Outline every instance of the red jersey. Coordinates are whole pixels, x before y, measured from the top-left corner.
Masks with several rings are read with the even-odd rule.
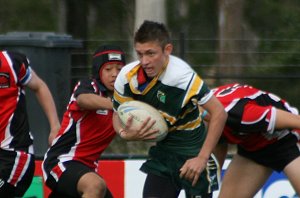
[[[113,128],[112,120],[113,110],[82,110],[78,105],[76,99],[77,96],[82,93],[92,93],[104,96],[105,93],[102,85],[95,80],[90,79],[86,80],[80,81],[75,87],[66,111],[64,114],[60,130],[52,145],[45,155],[43,167],[44,169],[44,174],[47,179],[47,174],[55,174],[53,178],[58,178],[64,170],[62,163],[73,160],[78,161],[93,169],[96,168],[101,154],[107,147],[113,139],[116,134]]]
[[[224,128],[223,135],[229,143],[237,144],[247,150],[252,151],[260,149],[275,142],[292,131],[289,130],[275,130],[275,126],[276,108],[291,112],[291,113],[298,114],[298,110],[296,108],[292,107],[284,100],[273,94],[255,88],[248,85],[232,84],[218,87],[213,90],[215,95],[223,105],[228,114],[228,118]]]
[[[0,105],[0,145],[1,149],[13,151],[24,151],[28,153],[33,153],[33,139],[30,133],[29,125],[26,107],[25,94],[24,86],[29,82],[32,76],[31,73],[31,69],[29,65],[29,62],[25,56],[21,54],[14,52],[0,51],[0,96],[1,100]]]

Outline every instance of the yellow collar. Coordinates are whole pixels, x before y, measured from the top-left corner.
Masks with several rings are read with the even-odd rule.
[[[138,70],[139,70],[141,66],[142,68],[141,64],[136,65],[133,69],[128,72],[126,76],[129,83],[130,88],[133,93],[136,94],[143,95],[147,93],[156,83],[158,80],[160,76],[165,70],[166,69],[169,62],[169,59],[168,59],[159,73],[153,78],[142,92],[137,89],[138,84],[137,81]]]

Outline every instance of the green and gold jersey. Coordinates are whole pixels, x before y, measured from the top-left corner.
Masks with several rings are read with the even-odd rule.
[[[174,56],[170,56],[168,63],[156,78],[151,79],[143,90],[139,89],[141,72],[142,68],[138,61],[129,64],[124,67],[119,74],[115,82],[114,103],[114,109],[116,110],[121,103],[130,100],[137,100],[148,103],[157,109],[163,116],[168,123],[169,133],[165,139],[157,143],[158,146],[176,153],[191,156],[197,155],[202,145],[206,135],[205,127],[201,119],[200,113],[198,108],[198,104],[203,105],[209,100],[212,95],[212,93],[208,87],[190,66],[185,62]]]

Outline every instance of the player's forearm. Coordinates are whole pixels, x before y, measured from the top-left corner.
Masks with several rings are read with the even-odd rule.
[[[110,110],[113,108],[111,99],[109,98],[104,97],[94,94],[79,94],[81,95],[77,96],[77,103],[80,107],[81,108],[85,110],[91,110],[106,109]]]
[[[198,155],[200,157],[202,157],[208,159],[213,150],[217,144],[222,133],[227,117],[227,113],[222,109],[220,109],[220,110],[211,114],[211,119],[208,126],[208,130],[206,138],[204,143]]]
[[[42,83],[40,87],[35,91],[38,101],[46,115],[52,131],[53,130],[59,129],[60,125],[60,124],[56,108],[54,100],[51,94],[49,89],[46,85],[45,83]]]

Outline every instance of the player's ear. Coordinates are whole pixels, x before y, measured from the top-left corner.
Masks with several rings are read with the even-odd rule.
[[[164,48],[164,52],[166,55],[170,55],[171,54],[173,49],[173,45],[171,43],[167,43],[169,44],[166,44]]]

